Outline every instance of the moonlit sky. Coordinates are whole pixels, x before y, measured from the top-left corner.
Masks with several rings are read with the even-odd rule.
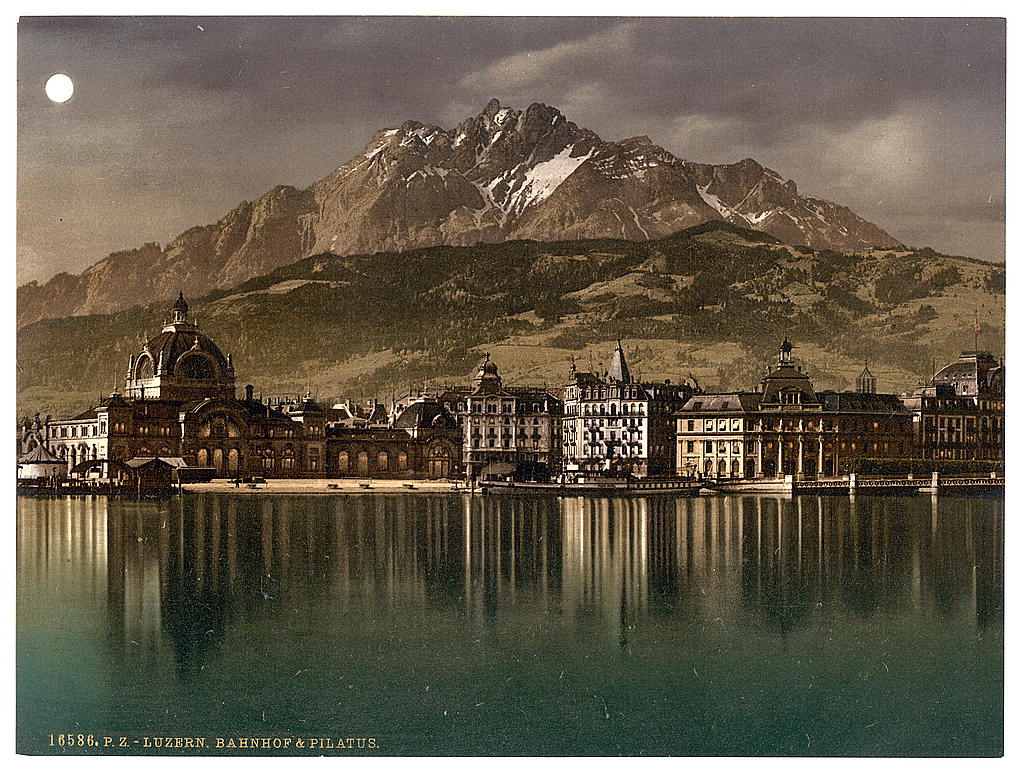
[[[560,108],[569,119],[611,141],[642,134],[682,158],[722,164],[751,157],[797,182],[800,191],[844,204],[907,244],[996,261],[1005,260],[1005,26],[1002,20],[900,19],[332,18],[20,18],[18,32],[18,281],[45,280],[58,271],[79,272],[110,252],[154,241],[164,244],[190,226],[212,223],[243,200],[257,198],[277,184],[309,185],[362,151],[374,131],[413,119],[449,128],[481,110],[492,96],[518,109],[539,101]],[[58,71],[74,79],[74,96],[65,104],[52,103],[43,86]]]

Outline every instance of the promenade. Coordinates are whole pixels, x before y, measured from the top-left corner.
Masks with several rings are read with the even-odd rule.
[[[287,494],[416,493],[453,493],[457,485],[449,480],[399,479],[281,479],[274,478],[262,483],[236,484],[233,480],[217,479],[210,482],[185,484],[183,488],[184,492],[201,493],[236,493],[240,494],[259,493]]]

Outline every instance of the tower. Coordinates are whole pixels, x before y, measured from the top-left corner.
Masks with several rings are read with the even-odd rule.
[[[856,380],[856,393],[876,394],[876,379],[865,363],[865,367]]]
[[[498,392],[501,390],[502,381],[498,372],[498,368],[495,363],[491,361],[489,351],[482,362],[474,380],[474,393],[479,394],[486,394]]]
[[[631,376],[620,340],[618,340],[607,375],[607,381],[622,384],[631,384]]]

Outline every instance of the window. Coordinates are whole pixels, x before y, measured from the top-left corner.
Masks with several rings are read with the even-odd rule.
[[[692,419],[688,419],[687,422],[687,431],[694,431],[694,425],[695,421]]]
[[[704,446],[704,450],[706,454],[714,454],[714,446],[712,441],[706,441]]]
[[[704,424],[704,431],[714,431],[714,420],[709,418],[710,419],[705,419]]]

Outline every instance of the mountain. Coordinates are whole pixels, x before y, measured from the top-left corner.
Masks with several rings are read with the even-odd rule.
[[[752,388],[785,333],[796,343],[798,358],[822,389],[849,388],[867,361],[883,393],[911,389],[940,365],[973,346],[975,315],[982,322],[981,347],[999,353],[1004,340],[1005,269],[980,261],[901,249],[844,253],[788,245],[764,233],[715,220],[659,239],[636,241],[609,238],[554,242],[522,240],[468,247],[451,246],[348,256],[323,253],[272,270],[234,287],[189,300],[201,328],[231,354],[240,385],[251,382],[264,394],[297,394],[310,387],[320,399],[389,397],[425,385],[467,384],[484,352],[491,352],[508,384],[562,384],[571,359],[599,370],[620,337],[634,374],[649,380],[694,374],[707,389]],[[52,318],[20,328],[17,343],[18,412],[78,413],[122,382],[127,356],[159,328],[175,296],[167,295],[163,301],[114,313]]]
[[[340,255],[403,250],[440,245],[463,246],[517,239],[568,240],[591,238],[654,239],[715,219],[764,232],[790,244],[842,251],[901,247],[894,238],[841,205],[799,194],[795,183],[749,159],[730,165],[710,165],[681,160],[644,137],[609,143],[565,118],[559,110],[536,102],[523,111],[504,107],[493,99],[482,112],[450,130],[413,121],[376,133],[363,153],[304,190],[279,185],[255,202],[244,202],[213,225],[191,228],[163,248],[155,244],[111,254],[79,275],[60,274],[42,285],[33,282],[18,288],[18,324],[23,325],[47,317],[111,312],[169,297],[180,289],[193,296],[231,286],[307,256],[328,252]]]

